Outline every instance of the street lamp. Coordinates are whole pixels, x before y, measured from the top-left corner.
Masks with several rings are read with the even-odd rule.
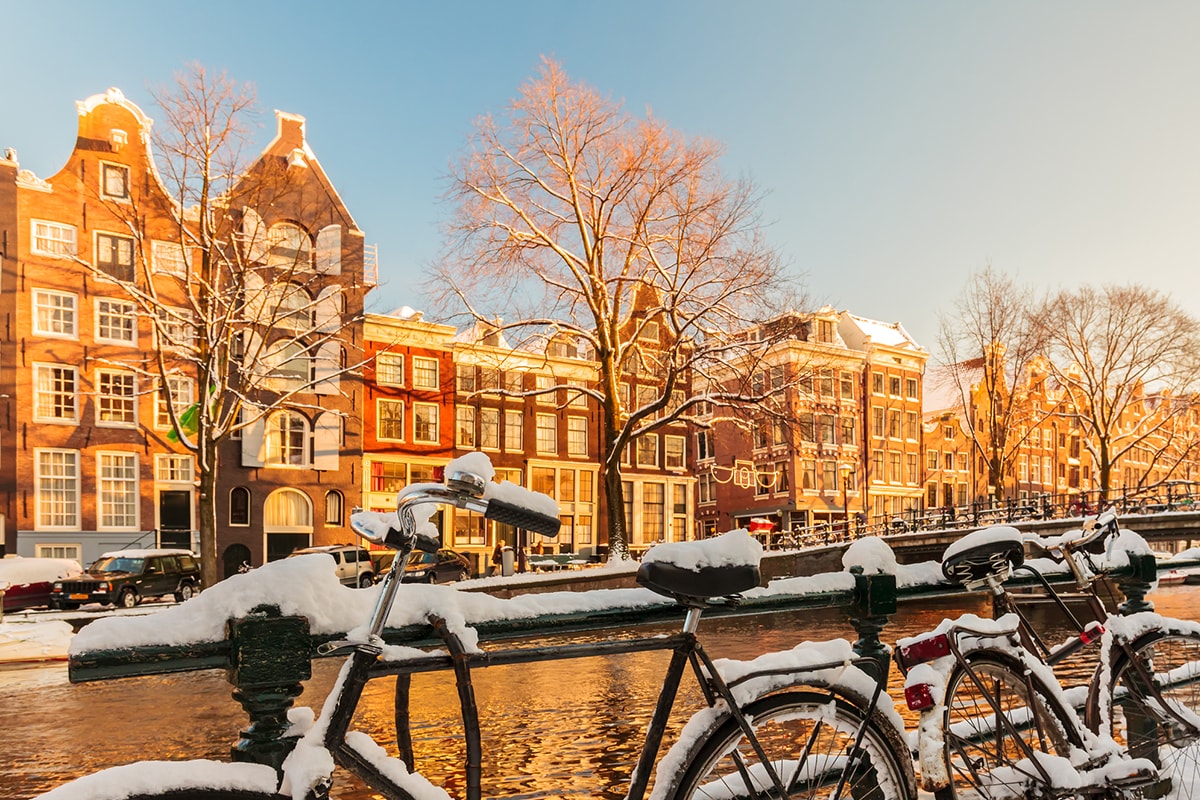
[[[842,480],[842,495],[843,505],[844,527],[846,537],[848,540],[850,533],[850,526],[848,504],[848,492],[854,471],[854,465],[850,463],[844,463],[838,467]]]

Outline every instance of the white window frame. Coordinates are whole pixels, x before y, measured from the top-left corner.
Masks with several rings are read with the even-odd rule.
[[[524,415],[522,410],[516,409],[505,409],[504,416],[504,429],[503,444],[505,452],[523,452],[524,446]],[[515,428],[517,432],[515,436],[511,433]],[[511,424],[515,418],[517,425]]]
[[[131,182],[131,171],[129,166],[105,161],[100,161],[99,184],[100,195],[106,199],[126,203],[130,202]],[[108,174],[111,169],[124,176],[123,184],[124,194],[114,194],[108,190]]]
[[[31,293],[33,330],[39,336],[62,339],[79,340],[79,322],[78,299],[77,294],[36,287]],[[70,330],[54,330],[54,320],[47,320],[48,324],[43,325],[42,314],[43,310],[49,318],[60,314],[59,327]],[[51,299],[59,301],[69,300],[69,304],[55,305],[50,304]]]
[[[404,442],[406,429],[405,405],[405,401],[392,398],[376,398],[376,438],[378,441],[397,442]],[[399,407],[400,431],[400,438],[396,438],[382,435],[382,429],[381,422],[383,418],[382,410],[386,404]],[[394,417],[389,417],[389,419],[394,419]]]
[[[51,558],[71,560],[82,562],[82,543],[61,543],[56,542],[52,543],[35,543],[35,558]]]
[[[264,467],[276,469],[303,469],[311,466],[311,455],[310,438],[312,432],[310,423],[303,414],[289,409],[283,409],[269,415],[266,420],[264,434]],[[299,422],[299,447],[292,446],[291,438],[296,435],[296,422]],[[288,420],[287,431],[280,423],[284,420]]]
[[[405,383],[405,356],[401,353],[381,352],[376,354],[376,361],[375,365],[376,381],[379,385],[398,386],[403,387]]]
[[[138,387],[136,373],[125,370],[103,368],[95,370],[94,376],[95,396],[95,424],[99,427],[122,428],[138,428]],[[115,378],[120,378],[123,384],[128,383],[130,394],[116,394],[102,391],[106,378],[110,383]],[[122,419],[116,420],[103,418],[105,401],[115,405],[127,406],[128,418],[125,418],[125,409],[116,409],[122,411]]]
[[[181,277],[186,277],[191,269],[189,249],[177,242],[162,240],[152,240],[151,247],[152,268],[155,273]]]
[[[578,416],[572,416],[567,418],[567,455],[573,457],[586,457],[588,453],[588,421],[586,417]]]
[[[34,414],[33,418],[35,422],[54,424],[75,425],[79,423],[80,413],[79,372],[77,368],[63,364],[34,362],[33,368]],[[52,415],[43,413],[48,406],[52,405],[51,400],[60,393],[52,391],[44,396],[40,384],[43,370],[62,370],[68,372],[72,375],[73,389],[71,393],[73,410],[73,414],[69,417]]]
[[[440,389],[439,359],[413,355],[412,362],[412,384],[414,389],[429,390],[436,390]],[[430,364],[432,365],[432,383],[427,382]]]
[[[637,467],[646,467],[657,468],[659,465],[659,438],[658,434],[648,433],[638,437],[635,443],[635,458]],[[649,462],[643,460],[643,443],[648,444],[653,443],[653,460]],[[651,449],[647,446],[647,450]]]
[[[177,419],[191,405],[195,402],[195,392],[193,380],[187,376],[179,375],[167,375],[168,393],[175,409]],[[155,409],[154,428],[161,430],[168,430],[172,427],[170,415],[167,410],[166,403],[167,398],[161,386],[155,393]]]
[[[194,456],[186,454],[155,454],[155,480],[159,483],[180,483],[193,484],[195,479],[194,462]]]
[[[478,410],[479,427],[478,442],[480,450],[499,451],[502,443],[500,434],[502,409],[496,408],[483,407]],[[486,433],[489,429],[494,431],[494,438],[490,443],[487,438]],[[490,425],[485,421],[490,418],[494,421],[494,425]]]
[[[137,313],[135,305],[131,302],[105,297],[97,297],[94,304],[95,312],[95,338],[97,342],[133,347],[137,347],[138,331]],[[113,320],[127,320],[130,324],[128,330],[130,338],[120,338],[103,335],[105,324],[101,321],[106,318]],[[108,304],[108,310],[101,310],[104,304]],[[110,322],[108,326],[111,330],[114,326]]]
[[[468,406],[457,406],[455,410],[455,443],[456,447],[468,449],[475,449],[477,440],[476,433],[476,408]]]
[[[38,255],[42,255],[60,258],[77,256],[78,246],[77,228],[73,225],[38,219],[31,219],[31,253]],[[39,234],[39,226],[43,227]]]
[[[687,465],[686,442],[686,437],[674,435],[664,435],[663,465],[665,469],[678,470],[685,470]],[[670,452],[672,444],[677,444],[679,449],[679,460],[677,464],[670,463]]]
[[[558,453],[557,444],[557,415],[550,413],[537,413],[535,420],[535,449],[538,454],[553,455]],[[550,435],[550,440],[547,444],[543,438],[543,434],[548,431]],[[551,422],[547,427],[542,424],[547,421]]]
[[[440,443],[440,405],[435,403],[412,402],[414,432],[413,439],[414,443],[435,444]],[[420,429],[418,422],[419,416],[423,410],[427,412],[432,408],[432,437],[423,438],[419,435]]]
[[[139,529],[140,510],[140,467],[137,453],[126,451],[98,451],[96,455],[96,471],[95,475],[96,493],[96,513],[97,531],[135,531]],[[108,486],[108,482],[119,483],[127,488],[120,497],[113,496],[123,504],[132,508],[132,523],[114,524],[114,518],[107,515],[111,512],[106,511],[106,495],[113,490]],[[104,475],[104,462],[106,458],[118,459],[124,463],[125,468],[132,464],[132,476],[113,477]],[[122,513],[121,518],[128,520],[129,514]]]
[[[93,236],[93,264],[96,272],[105,278],[112,281],[122,281],[129,282],[137,279],[137,255],[136,240],[131,236],[121,234],[108,231],[96,231]],[[113,240],[118,255],[120,251],[120,242],[128,243],[130,259],[128,266],[117,262],[116,266],[123,269],[127,266],[129,273],[129,278],[112,274],[106,271],[101,265],[100,259],[101,251],[101,236]]]
[[[34,520],[34,529],[39,531],[76,530],[80,529],[81,507],[81,489],[82,479],[80,465],[80,451],[76,450],[55,448],[34,448],[34,489],[35,497]],[[43,523],[43,502],[49,499],[43,489],[43,481],[56,479],[73,480],[73,493],[69,498],[64,493],[64,498],[73,505],[70,521],[57,525]],[[73,462],[74,476],[48,476],[43,474],[43,466],[42,457],[49,454],[57,454],[69,456]]]

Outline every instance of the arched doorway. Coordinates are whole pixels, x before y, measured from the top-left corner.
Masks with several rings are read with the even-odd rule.
[[[310,498],[304,493],[292,488],[282,488],[274,491],[266,498],[263,514],[267,561],[277,560],[286,557],[296,549],[306,547],[310,544],[313,530],[313,510]]]
[[[238,573],[243,564],[251,564],[251,552],[249,548],[242,544],[235,543],[226,548],[222,557],[222,578],[226,578]]]

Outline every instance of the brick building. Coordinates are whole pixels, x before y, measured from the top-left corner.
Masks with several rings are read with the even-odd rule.
[[[153,290],[161,302],[160,318],[179,311],[178,336],[196,336],[185,311],[196,264],[181,242],[173,201],[159,178],[149,140],[150,119],[115,88],[77,103],[79,135],[64,167],[46,180],[20,169],[13,151],[0,164],[1,311],[7,321],[0,343],[0,465],[0,513],[4,513],[4,550],[23,554],[70,557],[89,563],[104,551],[129,546],[196,546],[198,482],[193,454],[169,437],[168,401],[180,412],[199,399],[195,370],[166,343],[165,323],[153,324],[118,280]],[[330,368],[323,386],[289,396],[289,408],[249,425],[222,449],[218,488],[218,547],[228,572],[243,561],[258,563],[299,543],[333,536],[335,511],[340,528],[346,509],[358,502],[359,426],[352,411],[362,400],[357,379]],[[307,376],[329,364],[353,364],[362,359],[358,333],[336,326],[360,316],[365,285],[363,239],[305,141],[303,118],[279,113],[277,133],[231,196],[264,198],[255,183],[269,170],[288,169],[292,195],[277,192],[265,203],[238,211],[240,241],[250,242],[252,261],[266,276],[283,251],[290,259],[288,271],[304,271],[304,290],[328,335],[284,363],[304,363]],[[162,353],[173,369],[166,388],[154,378],[156,358]],[[276,393],[256,396],[258,403],[271,403],[287,393],[288,376],[282,368]]]

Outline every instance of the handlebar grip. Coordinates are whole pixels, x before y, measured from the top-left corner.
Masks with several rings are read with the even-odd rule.
[[[484,514],[485,518],[535,532],[545,536],[552,537],[558,534],[561,523],[558,517],[548,516],[521,506],[510,503],[497,499],[491,499]]]

